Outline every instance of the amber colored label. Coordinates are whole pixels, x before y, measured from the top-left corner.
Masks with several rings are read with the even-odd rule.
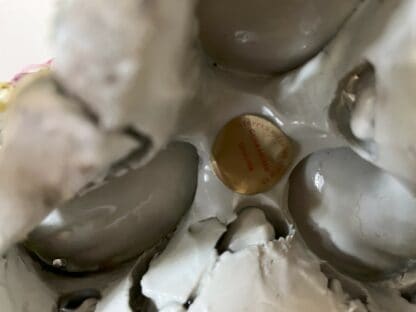
[[[217,136],[212,149],[212,164],[214,171],[224,184],[236,192],[243,194],[255,194],[265,192],[277,184],[288,168],[292,160],[292,147],[289,139],[275,124],[264,118],[254,115],[244,115],[236,118],[227,123]]]

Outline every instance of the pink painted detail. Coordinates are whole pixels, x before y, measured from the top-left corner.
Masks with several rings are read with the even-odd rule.
[[[28,66],[21,71],[21,72],[14,76],[14,77],[11,82],[13,84],[11,85],[16,85],[21,79],[29,74],[35,73],[41,70],[50,68],[51,65],[53,61],[53,59],[51,59],[45,63],[39,64],[33,64]]]

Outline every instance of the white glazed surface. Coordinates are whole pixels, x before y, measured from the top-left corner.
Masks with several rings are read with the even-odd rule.
[[[263,194],[252,196],[239,195],[226,188],[214,174],[210,165],[210,150],[216,134],[227,121],[238,115],[249,113],[262,115],[279,125],[295,144],[297,152],[292,169],[309,154],[322,150],[349,145],[331,126],[327,112],[335,96],[339,81],[352,70],[366,60],[372,61],[382,74],[378,88],[386,110],[379,115],[381,129],[385,129],[386,115],[391,110],[396,131],[380,130],[374,139],[380,146],[379,158],[373,160],[376,164],[410,180],[412,176],[406,175],[414,166],[410,153],[400,153],[400,149],[407,145],[413,128],[409,116],[403,127],[397,126],[395,103],[400,103],[401,115],[413,112],[409,99],[413,89],[407,84],[393,90],[394,81],[390,83],[385,77],[405,77],[395,73],[395,66],[381,54],[412,50],[401,48],[400,43],[412,44],[411,40],[395,41],[404,38],[394,32],[406,34],[416,19],[415,1],[386,1],[366,0],[335,38],[322,52],[304,66],[281,77],[261,77],[237,74],[215,68],[207,61],[201,62],[200,87],[192,104],[188,106],[172,137],[192,143],[197,149],[201,159],[198,177],[198,186],[192,206],[164,252],[152,261],[150,269],[142,281],[143,293],[151,297],[163,311],[183,311],[190,294],[195,295],[189,307],[190,311],[206,311],[206,304],[212,304],[216,311],[240,310],[241,306],[256,302],[249,296],[265,299],[270,305],[259,303],[251,309],[258,311],[279,311],[276,304],[285,307],[282,311],[300,312],[305,310],[305,306],[312,311],[370,311],[378,312],[416,311],[416,307],[400,296],[400,289],[411,286],[414,280],[412,273],[383,282],[371,282],[359,283],[337,274],[343,287],[321,268],[321,260],[311,253],[294,227],[290,231],[280,228],[286,223],[294,224],[287,206],[287,188],[291,169],[275,188]],[[246,247],[233,254],[229,253],[218,255],[215,246],[226,227],[236,219],[238,212],[247,207],[262,208],[276,231],[285,235],[266,244]],[[103,312],[127,309],[129,297],[126,291],[134,284],[134,296],[140,296],[139,283],[132,273],[111,287],[96,287],[104,290],[105,297],[96,311]],[[369,226],[366,244],[384,249],[396,246],[384,245],[380,237],[370,235],[377,219],[366,218]],[[363,260],[367,258],[345,241],[336,240],[338,248]],[[86,287],[79,279],[76,283],[58,277],[60,287],[55,287],[56,295],[69,284],[73,287]],[[206,236],[193,238],[188,231],[201,226]],[[408,134],[398,141],[398,149],[391,149],[398,130]],[[193,263],[194,271],[182,279],[182,267],[186,271],[188,263]],[[4,261],[14,263],[21,257],[11,252]],[[404,64],[412,64],[413,59],[406,53],[401,59]],[[216,293],[221,285],[229,295],[225,300],[220,300],[224,293]],[[401,228],[406,219],[397,218],[394,228]],[[5,302],[13,306],[15,298],[5,295]],[[412,241],[413,231],[406,231],[405,241]],[[13,292],[13,283],[7,283],[2,289]],[[11,266],[2,266],[0,273],[7,274]],[[200,293],[191,293],[201,281]],[[39,299],[48,307],[52,305],[48,299]],[[397,101],[388,100],[400,90]],[[339,235],[342,226],[331,230]],[[242,274],[236,270],[239,265],[244,266]],[[171,285],[163,280],[172,276]],[[20,276],[12,274],[12,280],[19,280]],[[355,296],[356,292],[364,294],[365,300],[360,296]],[[270,294],[271,289],[282,295]],[[39,286],[45,283],[35,278]],[[246,301],[241,300],[241,294],[245,294]],[[165,133],[158,138],[166,139]],[[352,221],[346,216],[345,223]],[[92,286],[99,282],[89,281]],[[335,221],[343,223],[342,218]],[[345,166],[352,164],[346,161]]]
[[[268,117],[281,127],[298,146],[297,163],[307,155],[315,151],[340,146],[348,146],[347,142],[331,127],[327,112],[337,92],[338,82],[357,66],[368,60],[375,62],[376,69],[383,61],[382,57],[375,58],[374,51],[378,51],[380,55],[393,49],[399,51],[397,43],[381,25],[399,32],[407,33],[403,24],[412,25],[415,14],[412,1],[391,1],[381,3],[377,1],[366,1],[354,15],[331,43],[316,57],[300,69],[271,81],[267,79],[222,72],[215,70],[205,72],[205,81],[203,90],[200,96],[205,115],[198,126],[197,133],[204,132],[205,136],[190,136],[190,140],[200,149],[203,161],[199,179],[199,186],[193,207],[186,222],[190,225],[201,220],[214,217],[228,225],[235,217],[235,211],[244,207],[261,205],[271,207],[285,216],[287,212],[286,194],[286,178],[271,191],[264,194],[249,197],[236,194],[225,188],[212,172],[209,162],[209,150],[216,132],[231,118],[241,113],[256,113]],[[388,248],[396,249],[395,239],[412,241],[414,237],[411,225],[403,238],[395,229],[403,227],[414,197],[396,181],[395,185],[403,191],[409,200],[410,206],[401,207],[404,212],[390,211],[398,217],[393,223],[381,225],[392,235],[392,245],[385,245],[382,236],[375,235],[378,231],[380,217],[363,216],[363,221],[367,223],[369,237],[366,243],[381,249],[385,253],[397,252]],[[370,296],[367,308],[371,311],[412,311],[416,308],[408,303],[395,290],[384,292],[392,298],[379,303]],[[406,155],[392,148],[387,151],[381,140],[376,142],[381,144],[379,157],[374,162],[396,174],[405,166],[401,159]],[[343,250],[348,250],[352,243],[345,239],[338,242],[338,246]],[[343,218],[337,217],[336,221],[342,224],[350,224],[351,213]],[[392,133],[385,131],[385,135],[399,146],[403,146]],[[333,234],[342,238],[341,227],[333,227]],[[350,198],[335,197],[347,206]],[[400,62],[412,64],[413,58],[402,58]],[[377,121],[381,122],[390,115],[383,113]],[[398,100],[379,105],[383,107],[396,104]],[[408,173],[413,172],[411,167],[416,162],[411,162],[406,168]],[[375,198],[373,207],[380,207],[380,199]],[[240,286],[239,279],[235,276],[235,284],[229,288]],[[413,128],[409,123],[405,129],[409,135]],[[363,251],[359,258],[373,257]],[[368,286],[372,294],[377,292],[369,282]],[[379,85],[378,90],[383,95],[383,85]],[[359,251],[353,252],[350,248],[349,253],[356,256]],[[407,87],[405,92],[412,92],[413,88]],[[344,161],[346,170],[351,163]],[[394,157],[388,163],[385,157]],[[394,21],[400,21],[401,26],[396,25]],[[386,69],[385,76],[389,75],[390,70]],[[358,178],[365,174],[360,170]],[[393,81],[389,86],[390,90],[394,85]],[[411,114],[409,108],[401,111],[405,111]],[[404,129],[396,123],[397,129]],[[156,260],[154,269],[158,270]],[[220,115],[217,107],[221,107]],[[357,34],[363,36],[357,39]]]

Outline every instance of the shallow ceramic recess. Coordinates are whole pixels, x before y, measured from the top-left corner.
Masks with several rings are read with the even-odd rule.
[[[130,168],[136,158],[135,154],[112,170],[110,177],[102,183],[90,188],[90,190],[78,196],[50,214],[29,236],[24,245],[49,265],[67,272],[83,272],[114,267],[125,261],[133,259],[157,243],[164,237],[173,231],[192,203],[196,188],[198,157],[194,148],[187,143],[172,143],[146,166],[138,169]]]
[[[374,132],[375,124],[373,106],[373,98],[375,97],[376,81],[376,75],[374,66],[368,62],[363,62],[346,75],[339,83],[338,90],[329,110],[329,117],[334,127],[361,156],[369,160],[373,159],[377,157],[377,147],[375,143],[371,138]],[[371,115],[372,119],[367,123],[360,126],[359,137],[353,132],[352,125],[359,113],[366,115]]]

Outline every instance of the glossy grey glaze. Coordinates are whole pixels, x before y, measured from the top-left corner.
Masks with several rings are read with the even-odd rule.
[[[211,57],[220,64],[230,68],[244,71],[262,73],[270,73],[283,72],[299,66],[321,50],[324,46],[335,34],[360,1],[356,0],[293,0],[289,1],[281,0],[202,0],[199,5],[200,37],[204,48]]]
[[[362,159],[348,148],[340,148],[314,153],[298,165],[291,176],[289,194],[289,209],[302,236],[309,247],[323,259],[328,261],[337,269],[360,279],[378,279],[401,272],[416,256],[416,248],[414,242],[416,238],[416,220],[415,216],[416,200],[410,191],[395,178]]]
[[[154,245],[175,228],[181,218],[191,205],[197,182],[198,157],[194,148],[190,145],[182,143],[174,143],[162,152],[149,164],[143,168],[131,171],[121,177],[110,179],[108,183],[77,198],[55,211],[36,229],[30,235],[26,245],[46,262],[52,265],[54,259],[62,259],[64,264],[61,269],[68,271],[87,271],[110,267],[135,257]]]

